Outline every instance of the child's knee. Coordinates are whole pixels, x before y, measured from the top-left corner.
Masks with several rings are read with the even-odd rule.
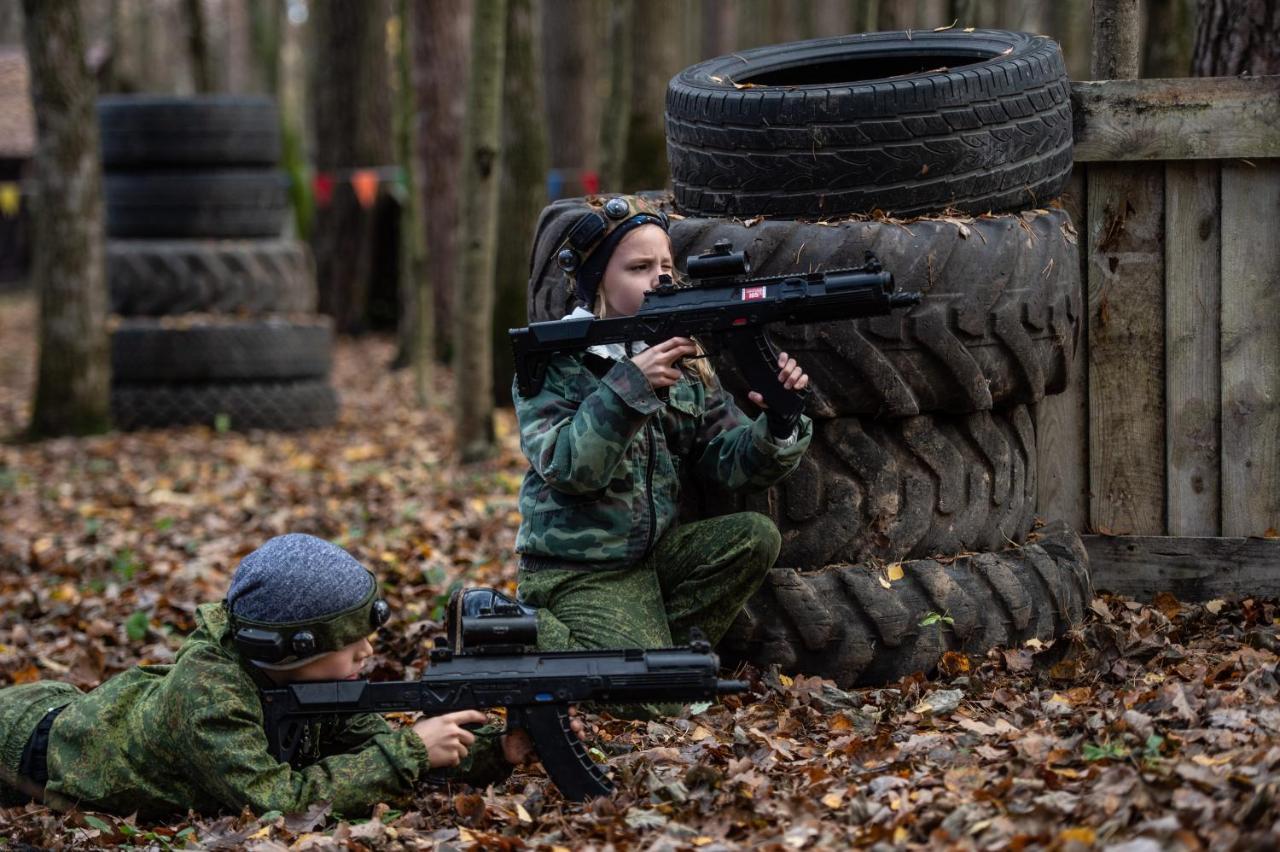
[[[750,560],[753,566],[757,566],[761,574],[767,572],[775,563],[779,554],[781,545],[781,537],[776,525],[769,517],[757,512],[744,512],[740,514],[745,528],[743,538],[751,544]]]

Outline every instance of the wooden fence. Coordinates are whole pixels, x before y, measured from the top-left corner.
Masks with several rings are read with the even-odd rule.
[[[1280,271],[1280,77],[1086,82],[1073,84],[1076,168],[1066,200],[1081,236],[1082,270],[1088,297],[1087,323],[1069,391],[1039,405],[1039,514],[1068,521],[1085,532],[1097,587],[1143,597],[1165,589],[1191,599],[1230,593],[1280,594]]]

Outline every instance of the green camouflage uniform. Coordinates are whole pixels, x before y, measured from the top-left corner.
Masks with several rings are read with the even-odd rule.
[[[45,682],[0,689],[0,759],[4,768],[15,775],[26,740],[48,710],[66,704],[50,731],[46,800],[53,805],[139,815],[146,819],[193,810],[208,813],[249,807],[255,812],[301,812],[314,802],[329,801],[335,811],[350,817],[366,815],[377,802],[404,802],[428,769],[428,754],[419,737],[408,728],[394,730],[376,713],[315,722],[303,739],[305,768],[296,770],[269,755],[257,686],[231,641],[223,604],[204,604],[197,611],[198,628],[185,642],[172,665],[137,666],[83,695],[69,685]],[[481,785],[503,779],[511,770],[495,737],[480,736],[463,766],[447,774]]]
[[[717,383],[711,388],[685,376],[669,389],[665,404],[630,358],[613,363],[583,355],[552,357],[541,392],[527,399],[515,394],[523,450],[531,464],[519,494],[522,520],[515,547],[521,554],[519,586],[522,599],[539,609],[539,644],[544,650],[665,646],[686,641],[690,627],[699,626],[713,643],[719,640],[776,559],[781,540],[771,520],[757,513],[739,513],[674,527],[681,479],[687,476],[721,492],[765,489],[795,468],[811,440],[812,423],[803,417],[792,440],[779,442],[770,435],[764,416],[750,421]]]

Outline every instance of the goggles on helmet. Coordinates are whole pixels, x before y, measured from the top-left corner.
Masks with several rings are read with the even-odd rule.
[[[584,213],[570,229],[556,256],[557,263],[564,272],[573,275],[580,270],[593,251],[619,226],[634,219],[639,219],[638,224],[654,224],[666,230],[670,229],[667,215],[636,196],[616,196],[608,199],[599,208]]]

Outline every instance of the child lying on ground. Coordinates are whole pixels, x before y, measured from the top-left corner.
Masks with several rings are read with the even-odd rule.
[[[312,536],[293,534],[271,539],[240,562],[224,601],[199,606],[196,631],[185,641],[172,665],[141,665],[112,678],[86,695],[67,683],[41,682],[0,689],[0,804],[18,804],[36,797],[59,809],[76,807],[151,818],[189,811],[299,812],[322,800],[347,817],[368,813],[377,802],[403,802],[429,770],[448,770],[449,776],[478,785],[499,781],[532,756],[532,744],[524,732],[481,738],[463,726],[485,722],[482,712],[464,711],[423,719],[410,728],[393,730],[380,715],[370,714],[314,722],[304,733],[295,766],[279,762],[268,751],[258,689],[297,681],[355,679],[374,650],[367,637],[388,618],[387,604],[378,597],[376,578],[342,548]]]

